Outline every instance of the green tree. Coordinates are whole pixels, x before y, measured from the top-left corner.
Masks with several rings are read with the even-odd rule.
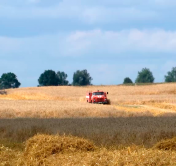
[[[128,84],[133,83],[131,79],[128,77],[127,76],[124,80],[123,84]]]
[[[153,76],[152,72],[147,68],[143,68],[142,71],[138,72],[138,75],[135,81],[137,83],[153,83],[155,78]]]
[[[65,79],[67,79],[67,74],[63,72],[58,71],[57,73],[58,81],[58,85],[68,85],[69,82]]]
[[[176,67],[173,67],[171,71],[169,71],[165,77],[165,82],[176,82]]]
[[[74,73],[73,78],[73,85],[76,86],[80,86],[91,85],[92,78],[88,72],[86,71],[88,70],[81,70],[83,71],[78,70]]]
[[[58,78],[56,73],[54,72],[56,71],[50,70],[45,70],[44,73],[41,74],[38,80],[40,86],[57,86],[58,84]]]
[[[0,79],[0,89],[5,89],[14,88],[18,88],[21,84],[18,80],[16,75],[14,73],[8,72],[10,73],[6,73],[2,74],[1,78]]]

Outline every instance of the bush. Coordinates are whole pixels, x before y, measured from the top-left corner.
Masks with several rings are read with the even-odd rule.
[[[132,84],[133,83],[132,80],[128,77],[127,76],[124,80],[123,84]]]

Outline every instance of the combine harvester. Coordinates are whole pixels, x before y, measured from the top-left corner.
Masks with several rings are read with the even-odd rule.
[[[107,98],[108,91],[107,93],[102,91],[97,90],[97,91],[87,93],[86,97],[86,101],[89,103],[100,104],[110,104],[110,102]]]

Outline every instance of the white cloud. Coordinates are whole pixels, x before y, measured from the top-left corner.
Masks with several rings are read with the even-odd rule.
[[[58,34],[32,37],[28,38],[14,38],[0,37],[0,51],[9,54],[13,52],[20,53],[22,52],[26,54],[40,54],[44,53],[53,56],[83,56],[95,52],[98,54],[107,53],[110,55],[131,51],[136,52],[166,52],[170,53],[172,52],[176,53],[176,31],[166,31],[157,29],[153,30],[143,30],[131,29],[133,30],[113,31],[104,31],[100,30],[84,31],[80,31],[74,32],[70,34]]]
[[[176,31],[171,31],[157,30],[143,30],[131,29],[133,30],[115,31],[104,31],[100,30],[84,31],[80,31],[74,32],[70,34],[62,34],[42,36],[27,38],[14,38],[0,37],[0,51],[6,53],[17,52],[33,53],[31,54],[38,53],[36,54],[46,53],[53,56],[59,55],[62,56],[78,56],[82,55],[96,51],[98,53],[104,53],[113,54],[132,51],[135,52],[176,52]]]
[[[97,30],[81,32],[76,32],[73,34],[69,36],[69,41],[70,43],[74,43],[75,46],[80,43],[89,43],[88,47],[87,45],[87,50],[93,49],[98,50],[106,50],[106,52],[115,53],[123,52],[128,51],[138,51],[143,52],[147,51],[152,52],[176,52],[176,33],[174,30],[173,32],[161,30],[142,30],[133,29],[135,30],[113,31],[105,31]]]

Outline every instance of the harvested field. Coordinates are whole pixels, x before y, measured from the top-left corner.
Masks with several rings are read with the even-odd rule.
[[[66,87],[45,87],[27,88],[11,89],[7,90],[7,94],[0,95],[0,166],[10,165],[29,166],[51,165],[55,166],[60,165],[66,166],[79,165],[91,166],[90,165],[114,166],[131,165],[176,165],[176,152],[168,149],[174,149],[176,144],[175,140],[176,134],[176,84],[156,84],[152,85],[128,86],[110,86]],[[109,92],[108,98],[111,100],[111,105],[99,105],[86,103],[85,94],[92,90],[101,90]],[[93,149],[91,150],[86,150],[83,145]]]

